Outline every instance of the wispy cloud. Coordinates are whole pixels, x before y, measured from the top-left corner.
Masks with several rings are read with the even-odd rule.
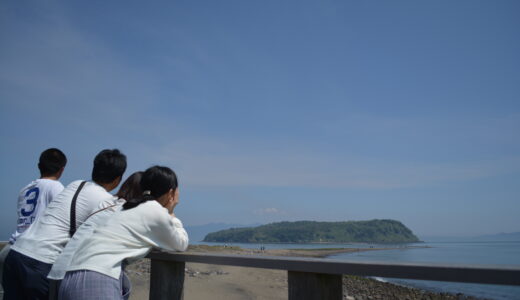
[[[157,98],[157,77],[141,68],[136,68],[121,59],[115,51],[98,39],[80,31],[59,13],[49,13],[44,20],[38,19],[32,22],[17,20],[15,15],[3,15],[9,19],[10,26],[17,29],[3,36],[4,45],[0,53],[0,82],[4,88],[3,105],[29,112],[39,112],[39,116],[57,115],[71,127],[89,131],[97,127],[113,127],[126,128],[134,126],[135,122],[128,122],[146,115],[147,109]],[[105,119],[105,122],[92,122],[94,115],[97,120]]]
[[[331,139],[375,139],[382,150],[378,153],[362,155],[350,152],[314,152],[297,138],[284,144],[267,136],[252,138],[242,135],[235,138],[223,137],[218,132],[193,130],[191,123],[182,118],[153,114],[155,103],[166,104],[165,98],[172,97],[181,102],[191,102],[179,93],[165,95],[159,84],[163,70],[152,71],[132,65],[131,60],[121,58],[116,51],[102,41],[79,30],[58,12],[49,12],[45,21],[27,24],[8,14],[3,15],[9,24],[18,29],[3,37],[6,42],[0,50],[0,84],[10,89],[3,89],[2,107],[17,106],[20,111],[31,111],[47,122],[58,121],[64,124],[62,135],[66,136],[75,130],[82,132],[84,144],[106,135],[105,140],[111,140],[124,150],[129,148],[134,154],[134,165],[145,166],[155,163],[171,164],[180,174],[183,182],[195,186],[276,186],[351,188],[395,188],[421,186],[488,177],[520,170],[520,158],[511,150],[511,155],[488,158],[459,159],[460,155],[451,160],[412,160],[405,157],[392,157],[383,155],[385,148],[396,145],[416,147],[419,152],[434,144],[440,149],[453,147],[465,143],[464,151],[469,151],[475,142],[488,147],[519,147],[515,133],[520,126],[518,115],[478,120],[474,118],[441,119],[407,118],[393,118],[371,115],[356,115],[334,120],[320,120],[322,132],[332,134]],[[208,60],[207,54],[196,42],[189,48],[198,49],[195,61],[167,56],[165,63],[189,73],[191,66]],[[189,42],[189,37],[180,30],[171,33],[183,37],[182,41]],[[47,120],[43,116],[56,114],[60,117]],[[209,99],[199,99],[203,105]]]
[[[271,149],[252,149],[235,141],[216,141],[209,138],[205,140],[181,139],[163,147],[158,151],[150,148],[148,157],[154,157],[177,168],[187,184],[194,185],[225,186],[285,186],[308,187],[353,188],[396,188],[425,186],[490,177],[520,170],[520,157],[513,156],[499,159],[445,163],[416,162],[404,160],[390,161],[379,158],[335,156],[307,153],[299,147],[276,152]]]
[[[254,211],[254,214],[259,215],[276,215],[283,214],[283,212],[276,208],[272,207],[268,208],[264,208],[258,209]]]

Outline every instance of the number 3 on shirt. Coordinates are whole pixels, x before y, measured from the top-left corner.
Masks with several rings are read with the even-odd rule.
[[[21,214],[26,217],[31,215],[34,211],[36,207],[39,194],[39,189],[36,187],[27,191],[24,198],[26,202],[26,207],[21,209]],[[25,208],[28,208],[29,206],[30,210],[26,210]]]

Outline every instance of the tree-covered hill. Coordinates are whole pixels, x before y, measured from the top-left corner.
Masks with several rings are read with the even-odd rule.
[[[325,222],[308,221],[286,222],[273,223],[256,227],[240,228],[233,228],[210,233],[204,238],[204,242],[226,242],[249,243],[340,243],[355,242],[388,243],[416,242],[420,241],[411,230],[398,221],[392,220],[371,220],[369,221]]]

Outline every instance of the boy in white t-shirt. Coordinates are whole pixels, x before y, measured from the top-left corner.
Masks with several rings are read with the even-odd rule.
[[[52,199],[64,189],[64,186],[58,181],[64,170],[67,160],[66,156],[59,149],[51,148],[42,152],[38,165],[41,175],[40,179],[36,179],[23,188],[20,193],[18,199],[18,207],[17,211],[18,215],[17,229],[11,236],[9,243],[13,245],[16,240],[43,212]]]
[[[3,263],[11,246],[21,234],[25,232],[43,213],[43,212],[52,199],[64,189],[64,186],[58,181],[62,174],[67,163],[67,159],[64,153],[60,150],[56,148],[51,148],[42,152],[39,159],[38,167],[40,171],[40,178],[33,181],[26,186],[20,191],[18,199],[17,212],[18,216],[17,221],[17,226],[8,243],[0,253],[0,273],[3,267]],[[0,282],[2,278],[0,274]]]

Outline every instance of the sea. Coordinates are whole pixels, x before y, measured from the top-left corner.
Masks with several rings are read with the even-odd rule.
[[[520,241],[512,241],[508,242],[428,242],[405,244],[362,244],[358,243],[346,244],[259,244],[225,243],[229,246],[237,246],[249,249],[259,249],[263,246],[267,249],[289,249],[340,248],[344,247],[351,248],[389,248],[389,250],[371,251],[337,254],[327,257],[333,259],[351,261],[402,262],[436,263],[447,264],[467,264],[490,265],[520,266]],[[388,278],[374,278],[378,280],[435,292],[461,293],[482,298],[501,300],[520,299],[520,286],[510,286],[443,282],[435,281],[411,280]],[[199,244],[215,245],[220,243],[208,243],[200,242]]]

